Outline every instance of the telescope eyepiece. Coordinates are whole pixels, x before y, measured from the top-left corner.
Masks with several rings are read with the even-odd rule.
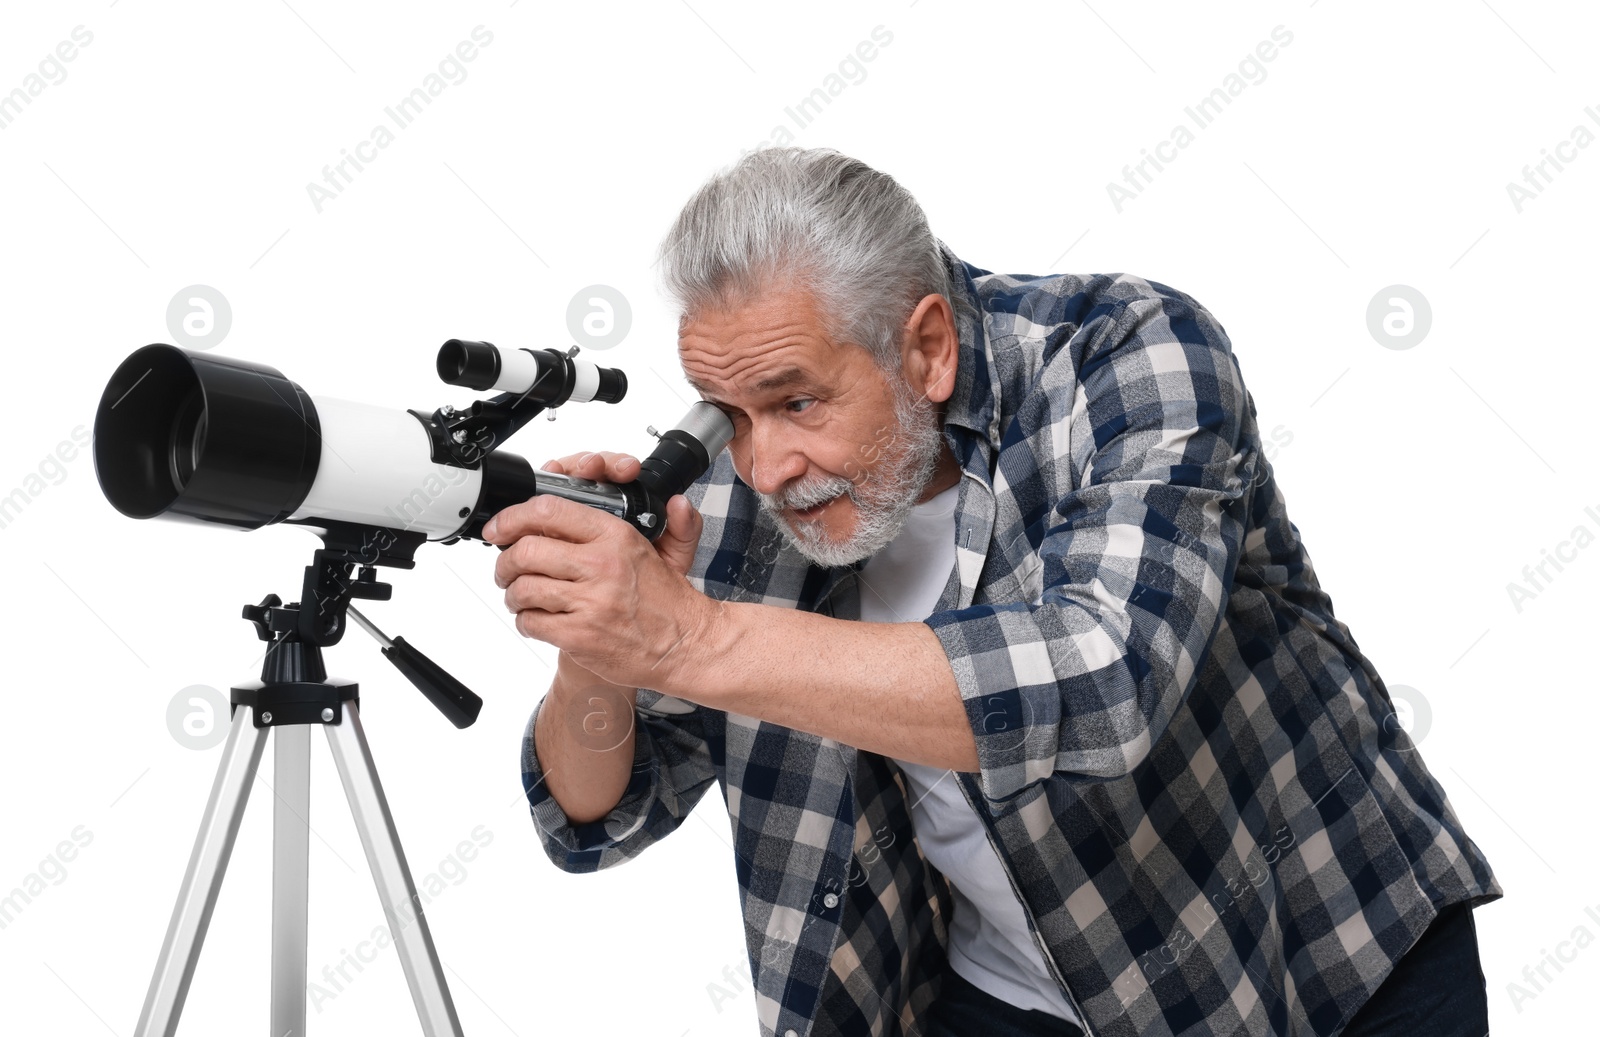
[[[453,339],[441,345],[436,362],[437,374],[445,383],[483,391],[493,388],[501,375],[500,351],[491,344]]]
[[[614,368],[597,367],[598,375],[598,383],[593,399],[605,403],[617,403],[623,399],[627,390],[627,378],[622,370]]]

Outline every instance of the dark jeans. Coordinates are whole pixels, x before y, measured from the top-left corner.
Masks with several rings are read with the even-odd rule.
[[[1469,907],[1459,903],[1444,907],[1416,944],[1397,963],[1392,972],[1344,1028],[1338,1037],[1488,1037],[1486,982],[1480,966],[1475,928]],[[931,1008],[923,1037],[1082,1037],[1080,1028],[1044,1012],[1018,1008],[977,988],[946,967],[942,993]]]
[[[1487,1037],[1489,1030],[1487,1007],[1486,980],[1481,969],[1475,925],[1470,908],[1461,902],[1443,907],[1415,946],[1399,959],[1392,972],[1340,1033],[1338,1037]]]

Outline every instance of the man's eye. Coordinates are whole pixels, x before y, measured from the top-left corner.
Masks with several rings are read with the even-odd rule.
[[[803,413],[815,400],[808,398],[797,398],[786,402],[785,407],[792,413]]]

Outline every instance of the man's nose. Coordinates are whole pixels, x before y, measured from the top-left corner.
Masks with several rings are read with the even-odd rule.
[[[757,423],[750,431],[750,468],[752,475],[752,487],[759,493],[770,495],[777,493],[779,489],[802,476],[807,468],[807,460],[790,442],[786,442],[782,432],[762,423]]]

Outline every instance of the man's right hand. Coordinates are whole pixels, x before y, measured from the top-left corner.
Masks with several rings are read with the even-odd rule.
[[[658,555],[676,571],[686,575],[693,561],[703,526],[699,513],[681,493],[667,502],[666,527],[654,543]],[[598,482],[623,483],[634,481],[642,469],[639,460],[625,453],[601,451],[579,453],[548,461],[542,466],[543,470]]]

